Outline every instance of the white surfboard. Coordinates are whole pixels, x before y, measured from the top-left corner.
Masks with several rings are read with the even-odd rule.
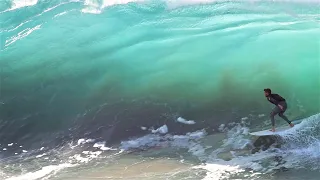
[[[276,131],[274,132],[270,131],[271,129],[272,128],[266,129],[268,130],[264,130],[255,132],[248,133],[251,135],[256,136],[267,136],[280,134],[280,133],[285,131],[291,128],[290,126],[286,126],[282,127],[276,128]]]

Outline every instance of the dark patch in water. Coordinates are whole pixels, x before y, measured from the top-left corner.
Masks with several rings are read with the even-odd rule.
[[[254,147],[251,152],[254,154],[255,153],[261,150],[264,151],[268,149],[272,146],[277,147],[275,148],[280,148],[282,143],[283,143],[281,137],[275,136],[260,136],[254,141],[253,145]]]

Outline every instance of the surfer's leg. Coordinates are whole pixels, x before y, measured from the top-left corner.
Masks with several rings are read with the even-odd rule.
[[[289,120],[288,119],[283,113],[285,112],[281,112],[280,111],[279,116],[283,119],[292,127],[295,125]]]
[[[285,112],[280,112],[278,115],[283,119],[289,124],[291,124],[291,122],[283,113]]]
[[[270,114],[270,117],[272,125],[272,130],[271,131],[275,132],[275,121],[274,117],[281,112],[280,108],[278,106],[274,107],[274,108]]]
[[[272,127],[275,127],[275,121],[274,116],[279,113],[279,110],[277,108],[279,107],[275,107],[270,114],[271,124],[272,122]]]
[[[271,112],[270,117],[273,128],[275,125],[275,121],[274,116],[276,116],[272,113]]]
[[[281,103],[282,107],[283,105],[283,110],[282,110],[277,114],[283,119],[292,127],[293,125],[289,119],[284,115],[284,111],[285,112],[287,108],[287,104],[285,103]]]
[[[276,114],[276,112],[275,114],[273,110],[270,114],[271,124],[272,122],[272,127],[271,131],[274,132],[275,132],[275,121],[274,117]]]

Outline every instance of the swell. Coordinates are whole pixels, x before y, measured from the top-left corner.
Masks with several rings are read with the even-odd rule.
[[[218,128],[221,123],[240,121],[242,117],[249,116],[254,123],[258,124],[261,120],[255,121],[259,114],[267,113],[268,105],[263,98],[262,89],[266,86],[276,89],[290,101],[290,118],[318,113],[319,101],[312,97],[319,97],[319,90],[317,64],[318,51],[316,38],[318,34],[317,15],[304,9],[295,17],[279,12],[264,4],[252,11],[247,8],[246,4],[226,2],[170,9],[163,3],[130,4],[106,7],[99,15],[82,13],[81,2],[68,2],[60,4],[56,2],[39,1],[37,5],[0,13],[0,18],[2,26],[1,35],[5,41],[30,28],[42,25],[39,29],[6,46],[2,42],[1,75],[1,117],[0,138],[3,143],[8,143],[32,139],[32,142],[47,142],[60,143],[69,139],[78,138],[84,134],[113,141],[144,133],[139,126],[161,126],[168,123],[170,132],[183,133],[205,128],[211,131]],[[180,116],[197,120],[196,126],[178,125],[174,120]],[[295,46],[299,42],[305,46]],[[299,93],[311,95],[305,97]],[[289,67],[290,62],[296,62]]]

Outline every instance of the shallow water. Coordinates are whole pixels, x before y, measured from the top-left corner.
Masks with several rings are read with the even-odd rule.
[[[71,144],[67,147],[60,149],[51,150],[48,152],[41,152],[42,150],[36,154],[9,160],[7,159],[2,159],[1,168],[6,175],[23,173],[20,175],[11,177],[5,176],[1,177],[8,180],[26,180],[47,179],[60,180],[67,179],[71,180],[76,179],[179,179],[215,179],[219,180],[234,179],[253,179],[257,180],[278,179],[283,180],[288,179],[293,180],[301,178],[310,179],[317,179],[320,172],[319,159],[319,144],[308,143],[301,138],[307,137],[302,133],[308,133],[309,139],[316,138],[320,133],[309,130],[313,127],[318,127],[320,114],[302,120],[304,121],[280,136],[285,139],[290,136],[293,141],[287,141],[280,147],[271,147],[265,151],[260,151],[254,154],[251,153],[252,148],[251,144],[257,139],[249,135],[250,129],[243,124],[233,124],[223,129],[222,132],[211,135],[206,135],[204,130],[184,135],[171,135],[149,134],[145,136],[125,141],[118,145],[113,147],[97,146],[98,142],[80,140]],[[302,148],[300,143],[307,143],[306,147]]]
[[[80,172],[77,169],[73,170],[77,172],[66,172],[66,174],[59,175],[59,177],[51,179],[71,179],[69,180],[76,179],[135,179],[133,180],[140,179],[158,179],[156,180],[165,179],[191,179],[200,178],[193,172],[189,172],[191,165],[183,164],[176,160],[163,159],[155,160],[148,159],[140,160],[138,158],[134,159],[130,159],[127,157],[123,157],[114,164],[101,167],[97,169],[93,169],[89,168]]]

